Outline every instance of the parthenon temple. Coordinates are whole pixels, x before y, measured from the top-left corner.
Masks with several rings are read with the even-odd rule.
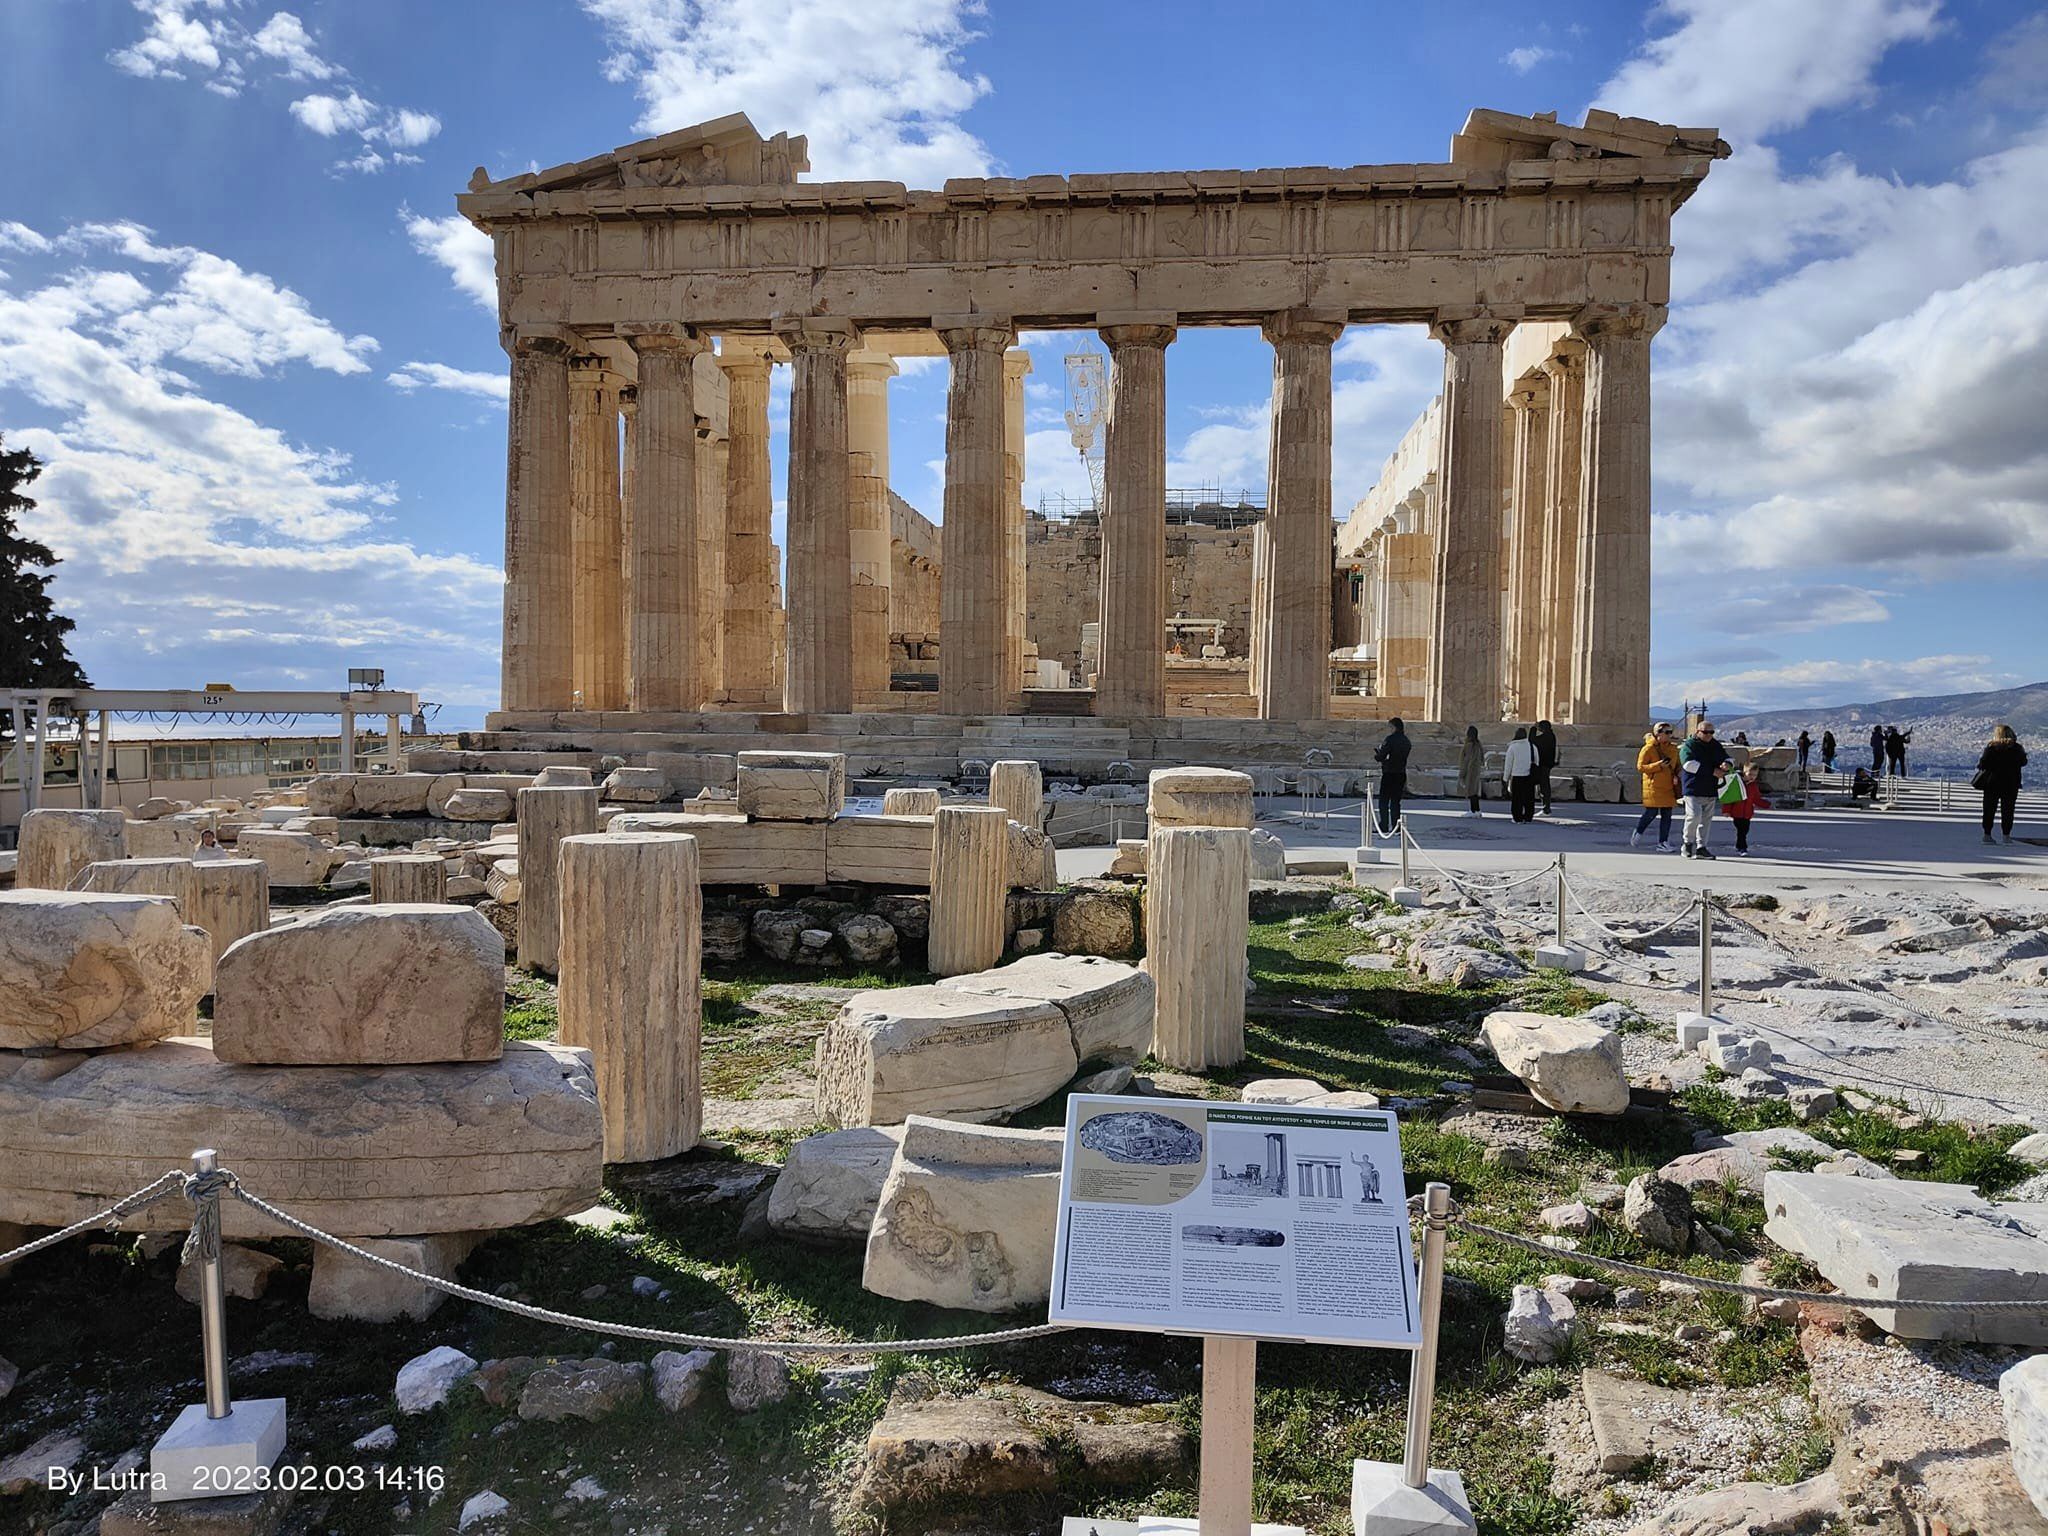
[[[1028,715],[1088,716],[1169,756],[1177,714],[1240,714],[1243,730],[1361,739],[1390,714],[1455,729],[1549,716],[1585,739],[1629,740],[1649,705],[1650,343],[1668,304],[1671,217],[1728,148],[1715,133],[1590,112],[1584,126],[1481,110],[1471,113],[1444,163],[957,180],[929,192],[887,182],[806,182],[806,141],[730,116],[555,168],[494,181],[479,170],[458,207],[495,241],[502,335],[511,359],[502,701],[493,732],[653,736],[761,729],[839,739],[890,730],[858,718],[885,714],[961,723]],[[1167,680],[1175,630],[1168,576],[1166,355],[1183,327],[1256,326],[1272,351],[1269,477],[1251,540],[1247,612],[1192,615],[1245,636],[1234,701],[1189,712]],[[1024,331],[1094,329],[1110,356],[1091,672],[1040,666],[1026,576]],[[1332,348],[1348,325],[1425,324],[1444,349],[1444,388],[1340,527],[1332,515]],[[888,382],[909,355],[946,359],[944,490],[936,528],[890,491]],[[770,369],[790,367],[786,571],[771,534]]]

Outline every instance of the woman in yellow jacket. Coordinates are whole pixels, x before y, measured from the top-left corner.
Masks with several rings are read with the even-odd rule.
[[[1658,851],[1670,851],[1669,835],[1678,789],[1679,756],[1672,727],[1666,723],[1658,723],[1645,737],[1636,763],[1641,776],[1641,802],[1644,808],[1630,839],[1631,847],[1636,845],[1653,820],[1659,820]]]

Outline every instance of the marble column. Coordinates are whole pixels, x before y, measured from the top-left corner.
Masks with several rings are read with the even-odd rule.
[[[501,706],[507,710],[568,710],[573,704],[573,601],[569,463],[569,344],[562,336],[518,333],[508,343],[512,361],[508,430],[507,495]]]
[[[633,618],[635,528],[634,519],[636,468],[637,385],[624,385],[618,392],[618,407],[621,426],[621,468],[620,475],[621,539],[623,554],[623,587],[627,608],[625,620],[627,632],[627,693],[630,707],[631,692],[631,629]]]
[[[574,585],[574,677],[581,710],[613,711],[625,708],[624,555],[621,524],[617,380],[602,357],[578,357],[570,366],[570,427]]]
[[[847,356],[859,339],[850,321],[834,317],[792,316],[779,319],[775,328],[793,358],[788,499],[787,677],[784,708],[798,714],[847,713],[853,708],[850,557],[848,537]]]
[[[731,704],[771,708],[781,703],[783,682],[775,664],[779,611],[777,553],[772,537],[772,487],[768,416],[770,360],[765,343],[756,338],[729,336],[722,339],[719,360],[728,384],[728,450],[725,485],[725,693]]]
[[[1032,371],[1032,356],[1022,349],[1011,349],[1004,356],[1003,407],[1004,436],[1002,493],[1000,507],[1007,556],[1004,666],[1005,710],[1021,711],[1023,688],[1036,679],[1027,672],[1029,661],[1026,529],[1023,490],[1025,464],[1026,402],[1024,379]]]
[[[1549,509],[1545,488],[1549,442],[1549,384],[1541,373],[1525,376],[1508,396],[1512,422],[1509,497],[1509,627],[1505,637],[1506,680],[1516,719],[1531,720],[1549,717],[1539,684],[1549,624],[1543,603],[1546,522]]]
[[[1101,511],[1101,540],[1098,663],[1094,709],[1099,716],[1163,717],[1166,713],[1164,626],[1167,617],[1165,349],[1176,336],[1173,324],[1152,321],[1104,325],[1100,333],[1111,354],[1110,404],[1105,443],[1105,504]]]
[[[1426,498],[1418,492],[1383,524],[1386,567],[1387,615],[1379,665],[1382,696],[1403,700],[1403,709],[1416,710],[1426,691],[1429,662],[1429,640],[1434,580],[1434,536],[1426,529]]]
[[[1651,504],[1651,339],[1666,315],[1662,305],[1589,308],[1574,319],[1574,331],[1587,341],[1578,557],[1578,607],[1575,615],[1572,684],[1572,721],[1577,725],[1641,726],[1649,707]]]
[[[1330,709],[1329,668],[1333,542],[1331,515],[1331,347],[1344,328],[1341,320],[1291,310],[1268,318],[1262,329],[1275,351],[1275,362],[1267,511],[1255,550],[1255,589],[1259,602],[1254,683],[1259,718],[1293,720],[1326,719]]]
[[[886,704],[891,678],[889,652],[892,558],[890,541],[888,383],[900,370],[888,354],[864,350],[851,354],[848,364],[848,421],[850,505],[849,551],[851,560],[854,688],[856,705]]]
[[[1549,385],[1550,404],[1547,436],[1542,606],[1545,627],[1538,682],[1538,709],[1559,724],[1571,718],[1572,665],[1578,574],[1579,507],[1583,445],[1584,341],[1567,335],[1559,341],[1541,368]]]
[[[697,708],[701,697],[694,639],[697,616],[696,568],[698,481],[694,411],[694,358],[706,345],[679,326],[647,326],[627,335],[637,355],[639,379],[629,439],[632,447],[632,518],[630,543],[626,682],[629,708],[636,711],[677,711]]]
[[[1005,678],[1010,552],[1002,511],[1005,447],[1003,400],[1004,351],[1014,340],[1014,330],[988,316],[971,316],[934,322],[950,357],[942,530],[939,712],[958,716],[1003,713],[1012,690]]]
[[[713,436],[710,421],[700,414],[695,422],[697,498],[696,583],[696,652],[700,707],[708,707],[724,699],[725,619],[728,592],[726,579],[724,518],[725,440]]]
[[[1426,717],[1450,726],[1491,725],[1502,719],[1500,604],[1501,511],[1500,452],[1503,342],[1513,322],[1488,315],[1437,321],[1431,333],[1446,346],[1439,473],[1441,508],[1436,548],[1436,587]]]

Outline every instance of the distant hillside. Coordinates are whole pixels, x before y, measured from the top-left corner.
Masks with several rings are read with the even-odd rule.
[[[2026,779],[2030,785],[2048,782],[2048,681],[2010,689],[1970,693],[1894,698],[1870,703],[1732,714],[1717,708],[1713,717],[1725,736],[1744,730],[1755,743],[1796,738],[1801,728],[1810,731],[1817,743],[1824,729],[1835,732],[1842,754],[1851,764],[1868,761],[1867,739],[1872,725],[1894,725],[1913,733],[1907,761],[1913,772],[1967,778],[1994,724],[2010,724],[2033,756]]]

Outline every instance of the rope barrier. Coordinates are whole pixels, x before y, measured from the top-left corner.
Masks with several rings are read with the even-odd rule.
[[[69,1226],[0,1255],[0,1269],[40,1251],[95,1228],[110,1231],[117,1231],[120,1219],[181,1191],[188,1176],[183,1172],[174,1170],[107,1207]]]

